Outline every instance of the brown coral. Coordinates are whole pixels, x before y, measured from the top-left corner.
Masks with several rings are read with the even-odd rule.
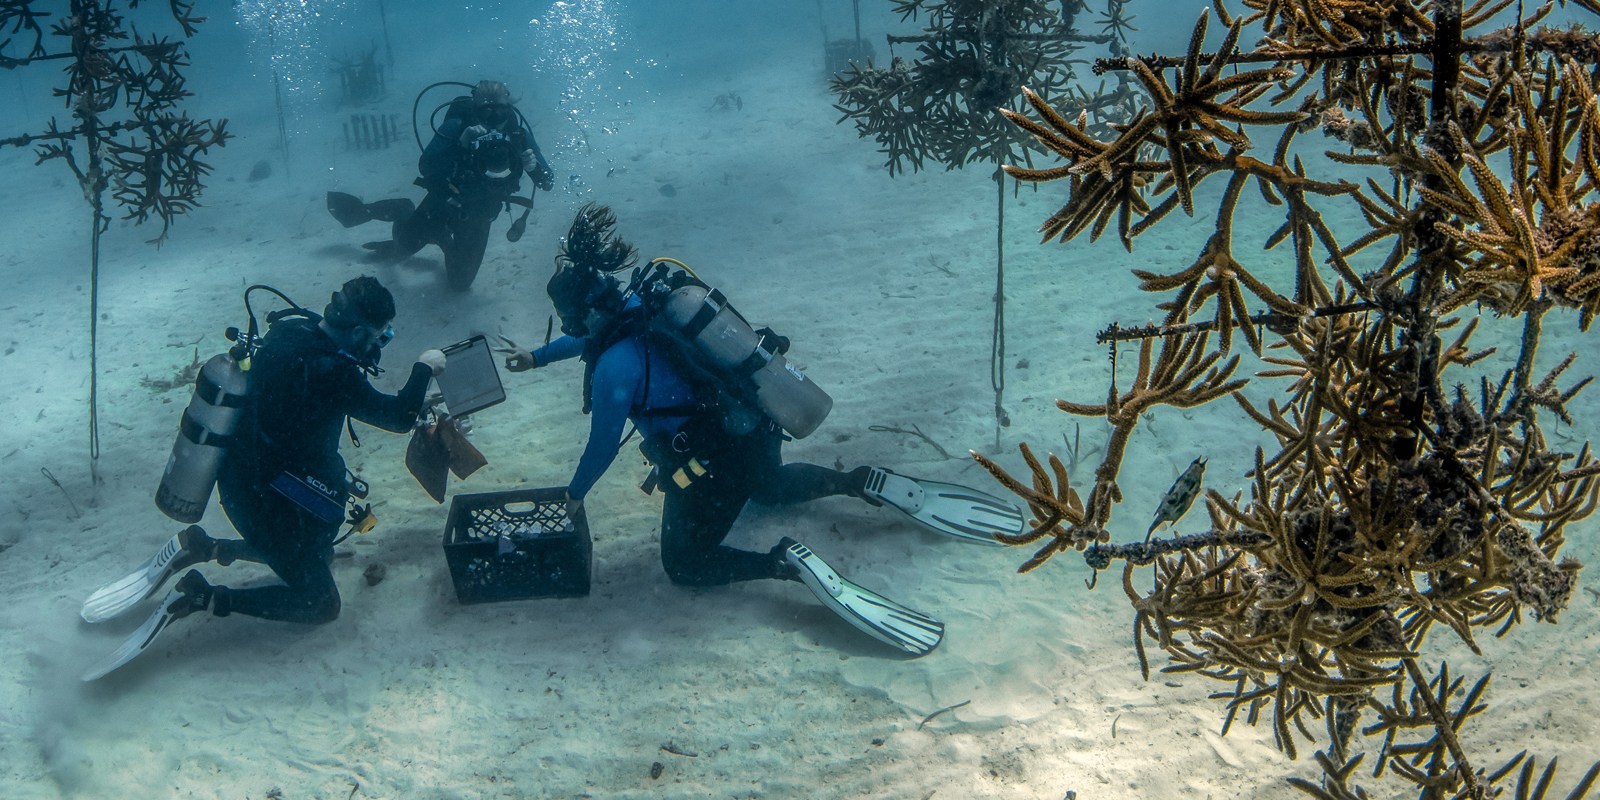
[[[1268,719],[1286,753],[1313,736],[1307,719],[1327,718],[1320,785],[1298,780],[1295,786],[1322,799],[1359,797],[1346,747],[1364,713],[1377,719],[1364,731],[1383,740],[1378,766],[1423,789],[1425,797],[1489,797],[1519,764],[1518,796],[1541,797],[1550,783],[1519,756],[1497,771],[1475,769],[1455,730],[1482,709],[1487,677],[1472,684],[1422,665],[1433,631],[1446,631],[1476,651],[1484,628],[1502,636],[1525,616],[1553,623],[1572,597],[1579,565],[1559,557],[1567,528],[1600,507],[1600,467],[1586,445],[1577,454],[1552,450],[1539,425],[1542,411],[1570,420],[1567,404],[1589,381],[1563,379],[1571,355],[1537,379],[1541,325],[1552,310],[1574,307],[1585,330],[1600,307],[1600,128],[1593,37],[1534,27],[1548,6],[1504,30],[1468,35],[1510,2],[1449,3],[1414,0],[1249,0],[1238,18],[1217,8],[1227,34],[1216,53],[1204,53],[1205,15],[1184,56],[1107,59],[1100,67],[1130,69],[1154,103],[1107,139],[1025,90],[1034,115],[1009,117],[1063,160],[1060,165],[1006,167],[1021,181],[1070,181],[1070,198],[1042,227],[1046,239],[1097,238],[1115,217],[1125,247],[1178,207],[1193,213],[1195,184],[1226,173],[1213,234],[1190,266],[1171,273],[1134,271],[1144,290],[1162,294],[1167,324],[1135,332],[1112,326],[1110,339],[1162,337],[1160,360],[1145,338],[1133,387],[1097,404],[1058,401],[1065,412],[1106,417],[1114,431],[1085,503],[1052,455],[1049,471],[1026,449],[1033,484],[1025,487],[991,459],[978,459],[1034,508],[1038,524],[1016,544],[1044,542],[1022,570],[1076,548],[1096,571],[1125,558],[1122,584],[1135,613],[1135,645],[1147,672],[1146,640],[1167,652],[1170,672],[1193,672],[1226,682],[1226,721]],[[1277,444],[1256,452],[1247,493],[1207,493],[1210,531],[1149,543],[1113,544],[1119,476],[1138,411],[1179,396],[1202,403],[1227,393]],[[1473,304],[1524,322],[1515,366],[1496,382],[1480,375],[1475,392],[1446,382],[1488,353],[1471,348],[1476,323],[1452,318]],[[1296,269],[1288,282],[1237,254],[1232,222],[1251,182],[1285,220],[1266,245],[1290,244]],[[1228,366],[1198,379],[1227,349],[1234,330],[1267,362],[1257,378],[1280,385],[1280,395],[1245,397]],[[1319,179],[1302,161],[1292,139],[1313,126],[1344,146],[1325,157],[1366,174],[1360,183]],[[1369,228],[1342,244],[1322,220],[1320,207],[1351,202]],[[1263,128],[1281,129],[1270,157],[1253,154]],[[1235,51],[1247,26],[1261,34],[1254,52]],[[1584,797],[1600,772],[1598,763],[1568,797]],[[1154,588],[1142,591],[1133,577],[1149,565]],[[1266,303],[1270,314],[1247,314],[1247,299]],[[1357,274],[1357,255],[1377,266]]]

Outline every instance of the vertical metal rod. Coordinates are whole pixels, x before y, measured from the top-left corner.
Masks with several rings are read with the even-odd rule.
[[[269,59],[273,61],[272,68],[273,82],[279,135],[280,139],[280,147],[283,153],[286,177],[292,173],[289,157],[289,146],[281,83],[281,78],[276,61],[277,52],[272,20],[269,19],[266,26],[269,42]]]
[[[380,15],[380,21],[382,34],[384,39],[387,61],[387,65],[392,71],[395,61],[392,50],[387,24],[386,10],[383,0],[378,0],[378,7]]]
[[[995,453],[1000,449],[1000,429],[1010,425],[1009,416],[1003,406],[1003,395],[1005,384],[1004,253],[1003,239],[1004,225],[1004,174],[997,165],[994,175],[997,191],[997,260],[991,354],[991,385],[995,392]]]

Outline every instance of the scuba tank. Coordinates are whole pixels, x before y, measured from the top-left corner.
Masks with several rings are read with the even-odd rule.
[[[818,427],[830,412],[833,402],[826,392],[787,361],[772,338],[757,333],[718,290],[706,286],[696,279],[672,289],[663,302],[657,319],[672,332],[690,343],[715,369],[739,379],[747,378],[754,387],[753,400],[759,409],[796,439],[807,437]],[[666,269],[659,263],[668,259],[656,259],[658,270]]]
[[[179,431],[155,495],[156,506],[177,522],[194,523],[201,519],[216,483],[226,452],[244,409],[249,401],[249,371],[250,359],[259,343],[257,324],[249,302],[249,291],[260,288],[272,292],[290,303],[291,309],[268,314],[269,325],[283,315],[308,313],[276,290],[254,284],[245,291],[245,304],[249,320],[248,332],[229,327],[224,335],[237,343],[227,351],[209,358],[197,377],[193,393],[180,421]]]
[[[175,441],[155,497],[156,505],[170,518],[183,523],[194,523],[200,520],[212,493],[229,443],[248,398],[248,353],[242,359],[234,354],[243,346],[236,346],[228,352],[217,354],[207,361],[197,377],[191,399],[181,418],[179,434]]]

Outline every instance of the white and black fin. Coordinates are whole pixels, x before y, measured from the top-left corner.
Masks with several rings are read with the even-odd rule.
[[[1026,530],[1024,513],[1014,504],[984,492],[964,486],[908,477],[875,466],[870,470],[863,493],[869,500],[887,504],[899,510],[930,530],[971,542],[994,545],[1004,544],[995,538],[998,534],[1019,535]]]
[[[116,650],[83,674],[82,681],[87,682],[95,681],[129,662],[150,647],[159,635],[167,629],[173,621],[186,615],[180,611],[188,601],[187,594],[175,588],[167,594],[157,609],[139,628],[132,632]]]
[[[786,537],[782,543],[786,562],[796,569],[801,580],[823,604],[855,627],[876,639],[914,656],[927,655],[942,641],[944,627],[941,622],[847,581],[804,545]]]
[[[188,565],[179,562],[179,557],[185,555],[180,535],[174,535],[158,552],[130,574],[97,590],[85,601],[80,613],[84,620],[91,623],[104,622],[125,613],[153,594],[178,570]]]

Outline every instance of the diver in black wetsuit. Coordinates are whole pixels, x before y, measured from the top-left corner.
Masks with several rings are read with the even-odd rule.
[[[212,561],[225,565],[241,559],[270,566],[283,585],[238,589],[209,584],[197,569],[188,571],[175,586],[185,599],[167,612],[177,618],[209,608],[216,617],[234,614],[317,625],[337,619],[342,605],[332,573],[333,541],[343,520],[348,486],[347,472],[338,447],[349,417],[394,433],[410,431],[423,405],[430,378],[443,370],[445,356],[440,350],[425,351],[412,366],[408,381],[396,396],[372,388],[367,377],[376,373],[380,351],[393,335],[394,302],[390,292],[372,277],[349,280],[333,296],[322,317],[286,317],[273,324],[250,362],[250,395],[218,478],[219,502],[243,539],[214,539],[196,524],[176,537],[181,548],[145,592],[153,592],[166,577],[191,565]]]
[[[485,79],[474,86],[469,96],[455,97],[419,159],[420,177],[414,181],[428,192],[419,206],[404,198],[364,203],[348,193],[328,192],[328,210],[345,228],[372,220],[393,222],[391,240],[368,242],[364,246],[382,258],[402,259],[433,243],[443,251],[449,286],[460,291],[469,288],[482,264],[491,224],[508,202],[531,208],[532,197],[516,198],[521,174],[527,174],[535,187],[549,192],[554,186],[554,175],[503,82]],[[526,212],[506,234],[511,241],[519,239],[527,218]]]

